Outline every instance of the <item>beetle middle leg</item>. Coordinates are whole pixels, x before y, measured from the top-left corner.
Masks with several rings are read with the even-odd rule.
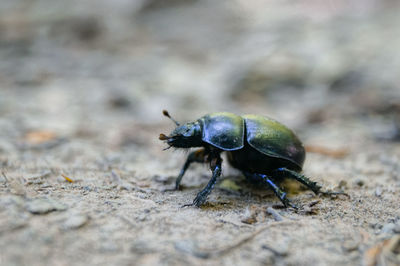
[[[205,149],[200,149],[195,151],[194,151],[189,154],[184,165],[180,171],[175,183],[175,190],[178,190],[182,179],[186,171],[191,164],[191,163],[195,162],[204,163],[206,160],[206,154]]]
[[[291,207],[295,209],[299,208],[291,202],[287,197],[287,193],[280,189],[271,179],[271,178],[264,174],[252,173],[247,172],[243,172],[247,179],[254,180],[262,181],[262,183],[266,184],[273,190],[275,194],[281,201],[284,205],[286,207]]]

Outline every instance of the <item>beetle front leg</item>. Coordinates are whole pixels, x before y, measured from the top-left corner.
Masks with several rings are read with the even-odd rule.
[[[193,205],[197,207],[201,206],[206,200],[207,197],[210,193],[214,187],[218,178],[221,174],[222,170],[221,164],[222,166],[222,158],[218,157],[211,160],[210,163],[211,168],[212,172],[212,177],[204,189],[198,193],[192,204],[184,205],[185,206],[193,206]]]
[[[189,154],[184,165],[180,171],[180,172],[175,182],[175,190],[179,190],[179,187],[182,179],[186,171],[191,164],[191,163],[195,162],[204,163],[206,154],[205,149],[201,149],[194,151]]]

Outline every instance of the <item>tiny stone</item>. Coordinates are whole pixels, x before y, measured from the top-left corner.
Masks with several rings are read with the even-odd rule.
[[[400,234],[400,224],[398,224],[400,223],[396,224],[394,228],[393,227],[393,232],[399,234]]]
[[[357,242],[350,240],[349,241],[345,241],[342,245],[342,246],[344,250],[349,252],[354,251],[358,249],[359,245]]]
[[[256,218],[251,216],[247,217],[246,217],[240,221],[243,223],[248,224],[252,224],[256,222],[257,222]]]
[[[380,233],[383,234],[389,234],[393,232],[396,226],[396,225],[392,223],[387,223],[389,224],[385,224],[382,228]]]
[[[85,225],[88,221],[88,217],[85,215],[74,215],[70,217],[64,222],[63,227],[66,229],[77,229]]]
[[[341,180],[338,185],[339,188],[347,188],[347,181],[343,180]]]
[[[147,219],[147,215],[145,214],[141,214],[140,216],[139,214],[138,220],[141,221],[145,221]]]
[[[355,184],[361,187],[365,184],[364,180],[363,180],[359,178],[358,177],[355,181]]]
[[[63,211],[67,209],[67,206],[51,199],[49,198],[37,198],[27,203],[26,208],[28,211],[34,214],[45,214],[54,211]]]
[[[131,244],[130,251],[133,253],[141,254],[145,254],[154,252],[150,247],[149,249],[148,242],[144,241],[136,241]]]
[[[370,228],[374,229],[378,229],[382,228],[382,227],[381,223],[380,225],[378,221],[374,220],[375,221],[370,221],[369,224]]]
[[[375,195],[378,197],[380,197],[382,194],[382,188],[381,187],[377,187],[375,191]]]

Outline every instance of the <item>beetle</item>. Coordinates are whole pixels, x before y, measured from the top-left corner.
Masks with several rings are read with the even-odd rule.
[[[193,205],[198,207],[202,205],[212,190],[221,174],[221,166],[222,162],[221,153],[226,151],[229,164],[240,170],[246,178],[263,183],[269,186],[285,207],[299,208],[287,198],[286,193],[274,183],[285,177],[291,178],[303,184],[315,193],[328,195],[337,194],[346,194],[342,192],[325,192],[321,190],[322,187],[301,173],[305,159],[306,152],[302,143],[293,131],[277,121],[267,117],[258,115],[246,115],[240,116],[227,112],[212,113],[204,116],[195,121],[181,125],[164,110],[163,114],[174,122],[177,126],[170,135],[160,134],[159,139],[169,145],[166,149],[173,147],[178,148],[185,148],[202,147],[189,154],[175,182],[175,189],[178,190],[182,179],[187,169],[193,162],[208,163],[212,172],[212,176],[207,185],[197,195],[192,203],[184,206]]]

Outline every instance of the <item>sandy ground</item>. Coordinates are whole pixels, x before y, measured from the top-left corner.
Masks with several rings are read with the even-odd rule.
[[[233,4],[210,1],[167,1],[167,5],[156,1],[118,2],[112,5],[105,1],[97,3],[76,1],[68,6],[52,1],[3,1],[0,9],[0,265],[347,265],[400,265],[400,82],[400,40],[398,8],[390,1],[346,4],[340,1],[332,1],[332,6],[319,6],[315,3],[294,5],[286,3],[276,4],[259,1],[237,1]],[[255,113],[273,117],[296,131],[308,149],[304,173],[327,189],[345,191],[350,197],[319,197],[292,181],[283,184],[293,201],[302,207],[297,211],[284,208],[268,188],[252,185],[224,161],[222,178],[202,208],[185,207],[208,182],[211,174],[207,166],[195,165],[188,170],[180,191],[169,191],[188,151],[166,150],[158,135],[172,131],[174,125],[160,114],[166,108],[178,121],[192,121],[209,112],[230,111],[238,114]]]

